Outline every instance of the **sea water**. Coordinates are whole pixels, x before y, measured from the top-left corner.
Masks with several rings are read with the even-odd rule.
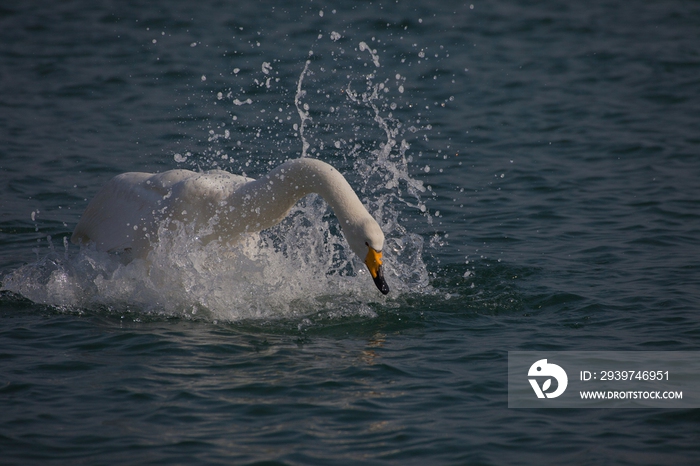
[[[695,410],[516,410],[507,408],[507,351],[558,350],[698,350],[700,197],[698,44],[700,8],[681,2],[598,2],[576,5],[563,2],[411,2],[238,4],[176,1],[131,5],[85,2],[1,6],[0,139],[0,320],[0,442],[4,464],[158,464],[342,463],[528,464],[532,463],[695,464],[698,421]],[[343,173],[386,233],[385,266],[391,293],[384,298],[349,249],[334,215],[319,196],[309,196],[279,225],[232,247],[200,244],[192,229],[164,230],[147,260],[133,260],[70,244],[68,238],[91,197],[111,177],[121,172],[221,169],[258,178],[288,158],[324,159]]]

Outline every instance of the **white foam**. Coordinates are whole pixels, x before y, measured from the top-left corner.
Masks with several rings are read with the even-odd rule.
[[[20,294],[35,302],[57,306],[76,311],[87,308],[106,307],[115,310],[129,309],[144,313],[225,321],[286,318],[306,315],[322,310],[341,315],[372,315],[368,304],[384,302],[387,298],[378,292],[363,265],[354,256],[342,236],[332,231],[337,230],[322,199],[313,196],[301,202],[283,223],[232,247],[213,242],[202,247],[190,225],[180,225],[174,230],[161,229],[153,250],[145,260],[99,252],[92,247],[70,248],[62,254],[55,251],[38,261],[20,268],[3,278],[3,289]],[[427,282],[420,258],[422,239],[409,235],[402,238],[388,238],[385,255],[387,278],[394,296],[424,286]]]

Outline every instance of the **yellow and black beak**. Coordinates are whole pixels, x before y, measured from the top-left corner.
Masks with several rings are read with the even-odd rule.
[[[365,263],[371,274],[375,284],[381,293],[385,295],[389,293],[389,288],[384,278],[382,268],[382,252],[374,250],[373,248],[368,246],[369,250],[365,259]]]

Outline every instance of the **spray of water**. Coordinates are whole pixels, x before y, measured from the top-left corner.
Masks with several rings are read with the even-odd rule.
[[[352,170],[346,174],[370,212],[380,223],[386,237],[384,253],[385,275],[393,293],[386,298],[377,292],[365,267],[351,252],[329,208],[318,196],[312,195],[299,202],[283,222],[232,247],[213,242],[202,246],[193,225],[180,224],[173,228],[162,227],[147,258],[131,260],[125,256],[99,252],[87,245],[76,252],[67,246],[17,270],[3,278],[2,288],[18,293],[34,301],[78,312],[82,309],[105,308],[120,311],[129,310],[137,313],[160,314],[224,321],[287,318],[324,312],[326,316],[373,316],[376,308],[408,294],[429,292],[428,275],[422,259],[423,239],[400,224],[399,216],[404,209],[420,209],[423,184],[408,175],[409,145],[402,137],[402,125],[383,104],[388,80],[379,81],[375,70],[358,81],[349,81],[343,90],[353,117],[347,124],[354,124],[364,114],[368,115],[363,124],[378,129],[383,136],[368,149],[366,144],[338,139],[335,144]],[[296,134],[302,145],[301,157],[320,153],[324,144],[304,131],[318,128],[311,117],[313,110],[305,100],[304,78],[312,74],[312,62],[307,60],[297,82],[294,102],[299,118]],[[368,52],[375,68],[380,68],[379,55],[362,41],[359,50]],[[262,70],[268,76],[272,66],[264,62]],[[183,163],[187,158],[176,153],[175,160]],[[229,93],[227,97],[237,106],[237,100]]]

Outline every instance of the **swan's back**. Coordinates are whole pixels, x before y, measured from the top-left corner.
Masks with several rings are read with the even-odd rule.
[[[148,250],[151,240],[157,232],[159,223],[166,218],[177,220],[195,219],[195,215],[200,212],[207,211],[233,192],[253,179],[218,170],[202,173],[198,173],[187,170],[172,170],[157,174],[133,172],[119,175],[110,180],[96,195],[89,204],[70,238],[73,243],[94,243],[99,251],[110,251],[131,250],[138,254]]]

